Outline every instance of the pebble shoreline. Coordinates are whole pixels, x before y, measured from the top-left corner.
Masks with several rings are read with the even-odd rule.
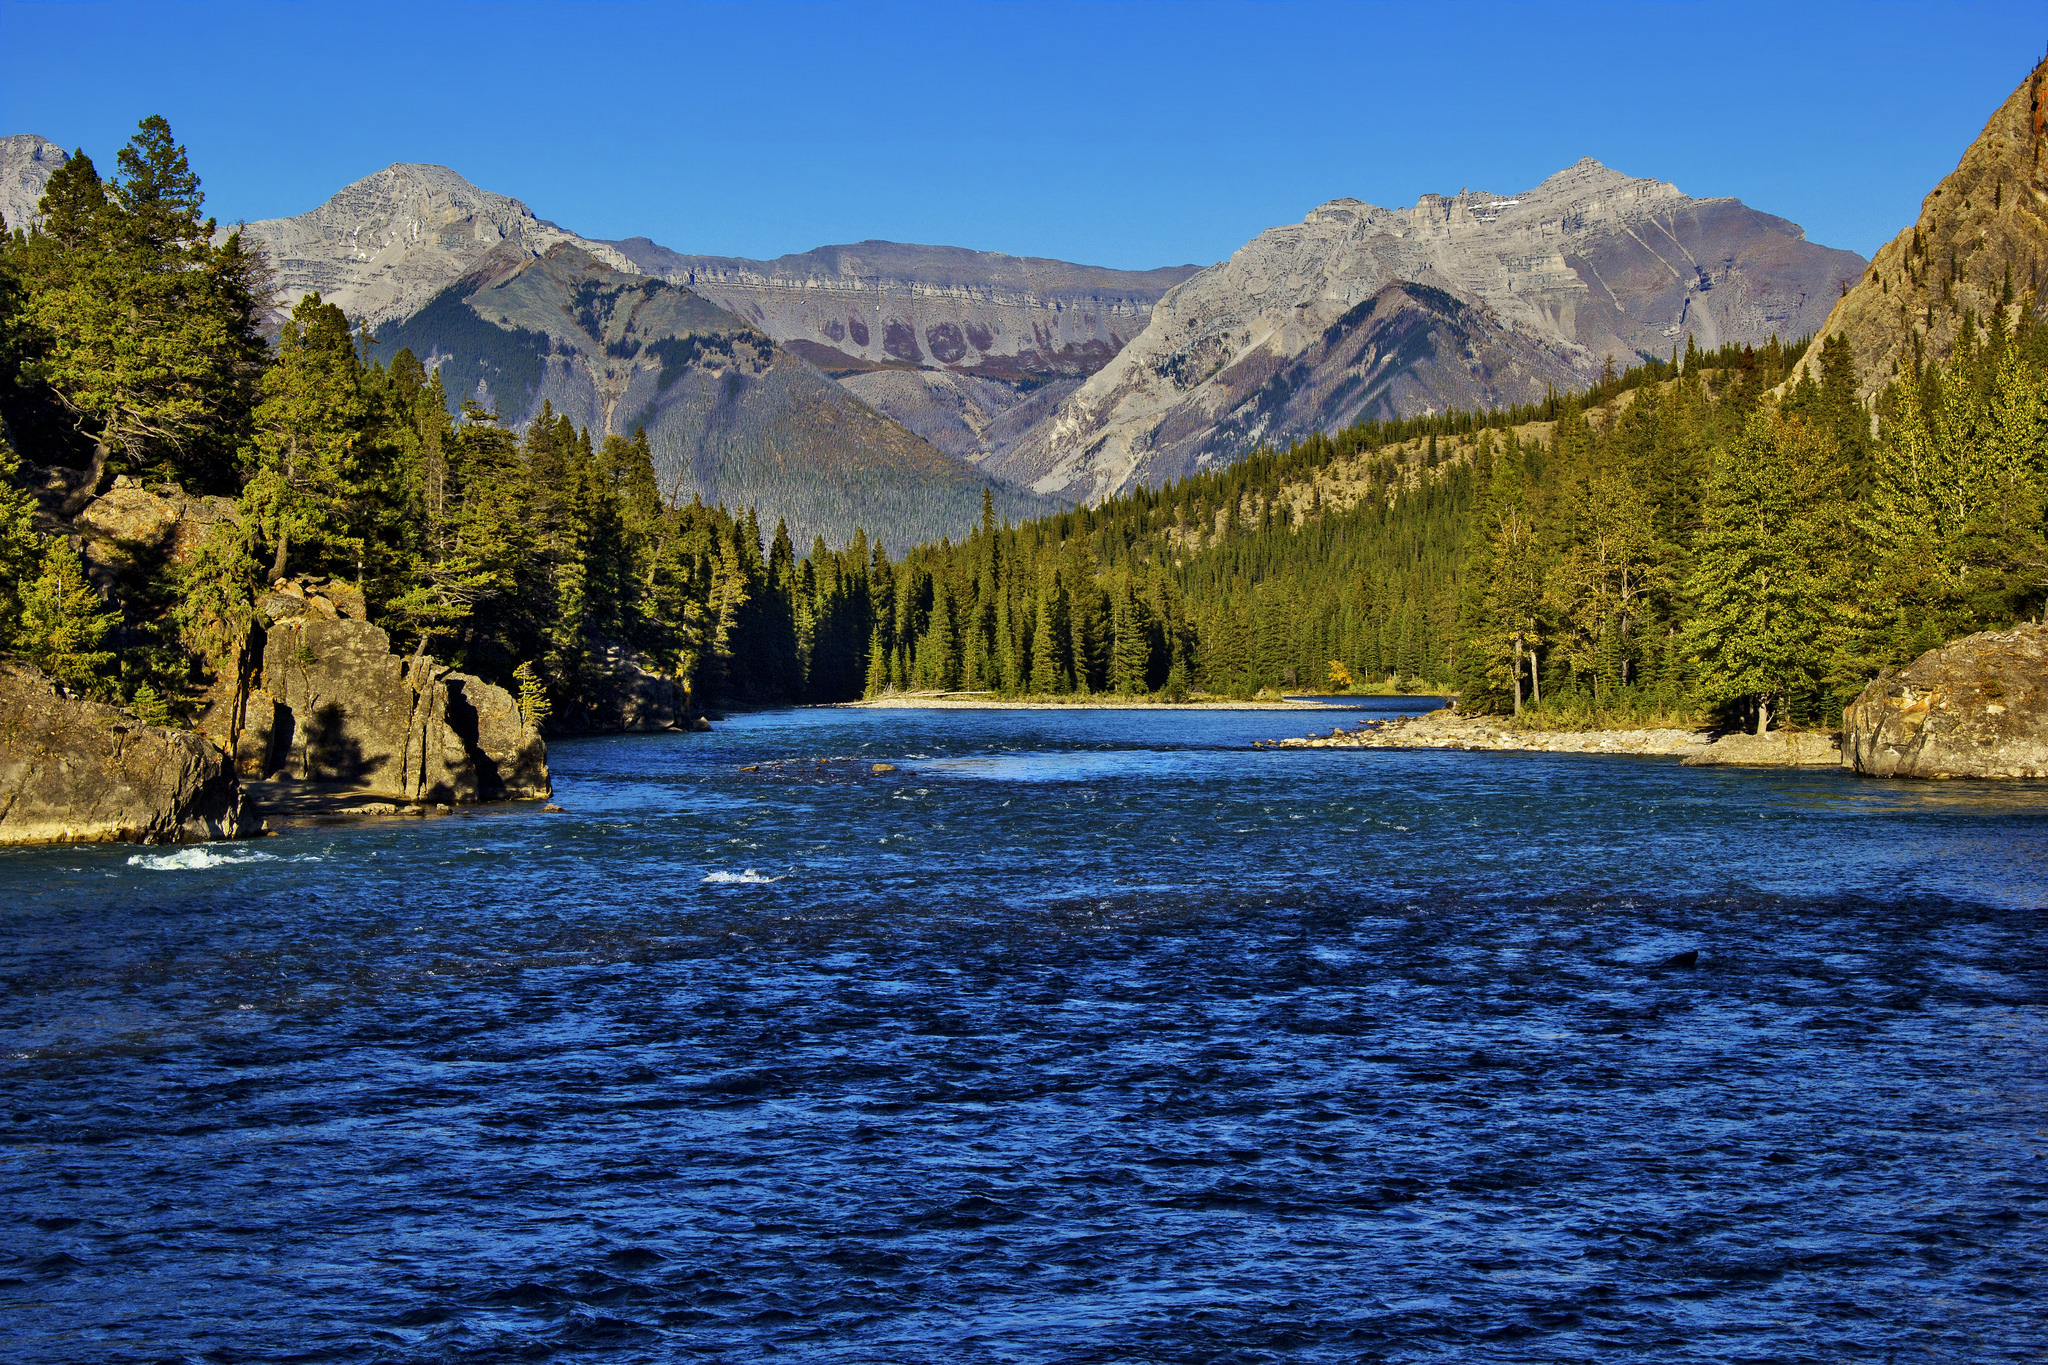
[[[1391,718],[1350,730],[1334,729],[1328,736],[1297,738],[1268,742],[1262,748],[1442,748],[1478,750],[1633,754],[1690,757],[1705,753],[1712,740],[1706,731],[1681,729],[1600,730],[1547,732],[1514,730],[1496,718],[1468,718],[1444,709],[1417,716]]]
[[[1705,730],[1673,728],[1547,732],[1515,730],[1501,718],[1462,716],[1447,709],[1367,723],[1349,731],[1339,727],[1327,735],[1257,743],[1260,748],[1354,748],[1437,749],[1639,755],[1681,758],[1688,766],[1831,767],[1841,764],[1838,736],[1819,732],[1773,732],[1767,735],[1729,734],[1717,740]]]

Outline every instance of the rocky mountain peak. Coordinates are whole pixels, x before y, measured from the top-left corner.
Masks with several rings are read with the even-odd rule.
[[[633,263],[612,246],[582,238],[538,217],[520,200],[481,189],[447,166],[398,162],[350,184],[315,209],[294,217],[251,222],[242,229],[266,248],[277,279],[279,307],[288,308],[305,293],[316,290],[359,323],[372,325],[409,315],[503,246],[532,258],[559,244],[572,244],[616,269],[634,271]]]
[[[50,175],[69,158],[67,153],[56,144],[38,135],[18,134],[0,138],[0,219],[4,219],[4,230],[27,229],[39,221],[38,206]]]
[[[1803,334],[1816,326],[1844,282],[1862,272],[1861,257],[1808,244],[1797,226],[1727,199],[1692,199],[1667,182],[1630,177],[1585,157],[1524,192],[1424,194],[1413,207],[1388,210],[1353,199],[1329,200],[1297,223],[1274,227],[1164,296],[1140,335],[1066,398],[1055,415],[1001,461],[995,472],[1048,494],[1093,501],[1138,482],[1153,484],[1235,458],[1255,448],[1370,417],[1405,415],[1446,399],[1474,408],[1538,399],[1548,384],[1591,382],[1611,356],[1619,364],[1681,346],[1689,334],[1703,347]]]

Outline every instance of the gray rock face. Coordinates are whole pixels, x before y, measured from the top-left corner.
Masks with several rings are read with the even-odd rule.
[[[47,139],[36,135],[11,135],[0,138],[0,220],[4,220],[4,232],[32,228],[41,220],[38,207],[50,175],[69,158],[64,150]]]
[[[423,656],[403,658],[393,653],[386,632],[362,619],[362,597],[350,585],[289,580],[258,603],[264,622],[205,725],[245,779],[282,778],[406,802],[452,804],[544,797],[550,789],[543,739],[523,718],[509,692]]]
[[[1126,271],[956,248],[873,241],[820,248],[767,261],[684,255],[639,238],[614,244],[641,269],[692,288],[829,372],[899,365],[966,372],[1009,381],[1083,376],[1096,370],[1144,328],[1158,299],[1199,268],[1191,265],[1144,271]]]
[[[1859,774],[1878,777],[1957,778],[2048,778],[2048,626],[2024,625],[2013,630],[1972,635],[1926,653],[1902,669],[1884,671],[1845,711],[1841,763]]]
[[[531,258],[562,242],[575,245],[619,269],[633,270],[632,262],[606,244],[589,241],[537,217],[520,201],[479,189],[451,169],[442,166],[399,163],[357,181],[306,214],[245,224],[243,231],[265,248],[277,279],[276,307],[287,313],[306,292],[318,292],[356,322],[374,325],[411,314],[500,249]]]
[[[145,725],[117,708],[66,696],[48,677],[24,665],[0,663],[0,845],[89,842],[187,843],[244,837],[256,828],[227,757],[202,735]]]
[[[1488,406],[1539,399],[1553,374],[1578,384],[1595,379],[1608,355],[1621,367],[1645,353],[1663,355],[1692,335],[1702,347],[1799,335],[1821,325],[1843,282],[1862,274],[1862,258],[1808,243],[1796,226],[1726,199],[1693,200],[1668,184],[1621,175],[1586,159],[1519,195],[1424,196],[1414,208],[1388,210],[1345,199],[1323,205],[1298,224],[1274,228],[1164,296],[1143,331],[997,467],[997,472],[1044,493],[1087,500],[1230,461],[1264,441],[1281,441],[1361,415],[1403,415],[1436,409],[1436,394],[1459,394],[1461,405]],[[1434,292],[1433,311],[1463,313],[1467,329],[1404,330],[1347,347],[1344,332],[1359,327],[1355,311],[1396,284]],[[1335,408],[1291,401],[1305,386],[1338,396]],[[1395,368],[1414,372],[1407,395],[1389,380]],[[1377,404],[1343,403],[1377,385]],[[1306,371],[1293,363],[1321,348]]]

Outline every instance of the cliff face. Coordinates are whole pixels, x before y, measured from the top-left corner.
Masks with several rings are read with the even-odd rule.
[[[1065,401],[1058,413],[998,465],[998,472],[1048,494],[1089,499],[1234,459],[1264,441],[1284,440],[1362,416],[1394,416],[1438,409],[1440,399],[1481,407],[1540,399],[1546,383],[1589,383],[1611,355],[1617,367],[1682,346],[1689,333],[1702,347],[1801,334],[1818,326],[1843,283],[1862,272],[1861,257],[1807,243],[1797,226],[1728,200],[1696,200],[1661,182],[1625,177],[1587,159],[1519,195],[1425,196],[1414,208],[1389,210],[1346,199],[1323,205],[1298,224],[1275,228],[1173,290],[1156,306],[1147,329]],[[1363,307],[1389,287],[1411,285],[1408,301],[1451,325],[1428,325],[1428,341],[1401,327],[1347,346]],[[1313,390],[1336,396],[1333,405],[1303,404],[1296,396]],[[1373,403],[1358,402],[1361,389],[1377,389]],[[1393,367],[1410,372],[1405,383],[1392,382]]]
[[[506,691],[423,655],[404,659],[392,651],[387,633],[362,618],[362,594],[348,585],[285,581],[258,604],[264,619],[202,726],[233,759],[241,778],[253,781],[277,778],[412,803],[466,804],[479,801],[541,798],[551,791],[544,743]]]
[[[452,399],[479,397],[510,425],[524,425],[544,402],[593,433],[647,431],[665,497],[755,507],[768,529],[782,517],[800,546],[818,535],[842,545],[858,526],[896,548],[968,529],[979,515],[984,476],[868,407],[754,326],[680,285],[617,270],[565,243],[533,260],[502,251],[404,322],[382,328],[377,353],[387,357],[403,346],[438,367]],[[998,509],[1020,518],[1046,509],[1043,501],[999,487]]]
[[[1880,249],[1858,283],[1833,306],[1819,336],[1846,336],[1856,360],[1861,390],[1866,398],[1885,388],[1898,373],[1910,372],[1917,356],[1929,363],[1951,354],[1966,310],[1981,322],[1989,319],[2010,290],[2014,303],[2024,305],[2048,284],[2048,161],[2044,161],[2044,141],[2048,141],[2048,62],[2036,67],[1992,117],[1952,172],[1925,198],[1917,221]],[[1804,361],[1804,368],[1818,367],[1818,345]]]
[[[955,370],[1003,380],[1041,380],[1091,374],[1145,327],[1158,298],[1198,270],[1192,265],[1145,271],[1123,271],[956,248],[875,241],[826,248],[764,261],[679,254],[641,238],[614,244],[641,269],[684,285],[755,325],[772,338],[830,372],[899,367]]]
[[[286,313],[306,292],[316,292],[343,309],[353,321],[373,326],[411,314],[497,251],[528,259],[562,243],[573,245],[618,268],[631,269],[630,263],[607,245],[586,240],[538,218],[520,201],[479,189],[448,167],[400,162],[353,183],[316,208],[299,216],[248,223],[243,230],[268,253],[277,280],[277,307]]]
[[[40,219],[38,207],[50,174],[69,158],[63,149],[45,138],[34,135],[0,136],[0,216],[6,232],[33,227]]]

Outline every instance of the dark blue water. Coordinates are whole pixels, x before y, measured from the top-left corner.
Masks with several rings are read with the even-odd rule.
[[[562,743],[553,752],[564,816],[526,807],[294,834],[217,850],[74,849],[0,857],[0,1357],[10,1361],[820,1360],[838,1362],[2039,1360],[2048,1335],[2048,795],[2034,789],[1680,767],[1666,759],[1247,749],[1311,726],[1277,714],[811,712],[738,717],[715,734]]]

